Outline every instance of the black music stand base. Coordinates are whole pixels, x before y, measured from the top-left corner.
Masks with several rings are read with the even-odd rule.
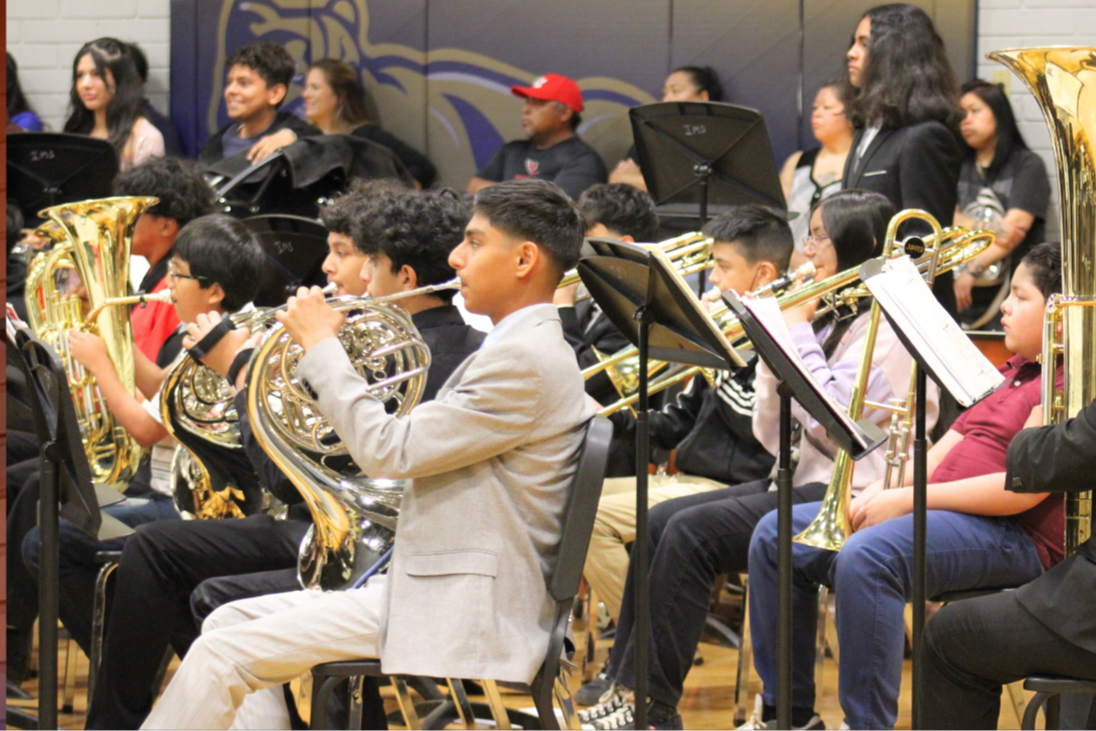
[[[650,444],[649,438],[648,347],[649,330],[652,320],[647,307],[639,307],[633,315],[639,324],[638,334],[639,378],[636,442],[636,537],[633,548],[633,559],[636,563],[635,622],[635,712],[635,729],[647,729],[647,703],[650,629],[649,582],[648,472]]]
[[[912,729],[921,729],[921,704],[922,640],[925,621],[927,558],[927,466],[926,403],[927,381],[925,369],[919,367],[916,376],[916,399],[914,448],[913,517],[914,544],[912,593],[913,615],[912,640]]]
[[[792,523],[793,493],[791,459],[791,446],[792,424],[791,408],[792,390],[783,380],[777,385],[777,392],[780,398],[780,433],[779,462],[776,482],[778,495],[778,631],[777,635],[778,655],[777,688],[777,726],[781,729],[792,729],[792,723],[792,547],[793,527]]]

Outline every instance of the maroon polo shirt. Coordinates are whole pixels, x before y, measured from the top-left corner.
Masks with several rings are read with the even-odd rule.
[[[950,428],[964,437],[960,447],[952,449],[932,474],[932,483],[949,482],[988,474],[1005,473],[1007,450],[1012,439],[1023,427],[1033,408],[1041,402],[1041,365],[1022,356],[1015,356],[999,369],[1007,381],[1001,388],[963,413]],[[1051,496],[1030,509],[1012,517],[1025,529],[1035,545],[1044,568],[1048,569],[1063,559],[1064,515],[1060,496]],[[1058,381],[1061,386],[1063,373],[1059,368]]]

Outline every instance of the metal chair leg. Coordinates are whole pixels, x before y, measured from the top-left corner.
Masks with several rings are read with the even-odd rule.
[[[564,727],[572,731],[579,731],[581,725],[578,718],[564,672],[561,668],[560,674],[556,679],[554,691],[558,703],[563,715]]]
[[[464,727],[468,729],[476,729],[477,727],[475,716],[470,703],[464,689],[463,684],[460,679],[454,678],[447,679],[451,694]]]
[[[93,613],[92,638],[88,684],[88,703],[90,708],[96,685],[98,673],[102,657],[102,648],[104,639],[107,583],[110,576],[118,566],[118,562],[110,562],[103,565],[98,574],[95,585]]]
[[[363,711],[362,696],[362,689],[364,678],[360,675],[349,679],[349,696],[350,700],[349,719],[349,729],[362,729],[361,723]]]
[[[79,647],[75,640],[70,636],[67,644],[66,655],[66,667],[62,707],[61,709],[62,713],[70,714],[74,712],[74,702],[76,687],[77,662],[80,651]]]
[[[335,687],[343,678],[335,676],[328,676],[321,679],[314,678],[313,683],[310,709],[310,727],[314,729],[327,728],[327,709],[330,698]],[[353,728],[360,728],[359,726]]]
[[[1024,713],[1023,722],[1021,728],[1027,730],[1031,730],[1035,729],[1035,722],[1039,711],[1050,694],[1043,692],[1037,692],[1028,703]]]
[[[586,630],[585,647],[582,662],[582,677],[584,683],[593,680],[596,676],[599,669],[596,664],[596,647],[599,636],[598,619],[598,609],[599,601],[595,592],[587,581],[586,616]]]
[[[734,719],[736,726],[745,723],[750,711],[749,700],[749,688],[752,665],[752,640],[749,628],[748,577],[742,576],[744,610],[741,640],[739,652],[735,694],[735,714]]]
[[[407,680],[402,676],[392,676],[391,680],[396,693],[397,701],[407,729],[420,730],[422,727],[408,689]]]
[[[496,725],[496,728],[508,730],[512,728],[504,702],[502,700],[497,684],[494,680],[482,680],[481,684],[484,690],[487,702]]]

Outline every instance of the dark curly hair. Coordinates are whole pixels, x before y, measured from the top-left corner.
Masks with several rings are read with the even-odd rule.
[[[226,72],[234,66],[240,65],[252,69],[264,80],[269,88],[281,84],[288,88],[295,74],[295,63],[287,51],[280,44],[267,40],[247,44],[237,49],[225,62]],[[280,106],[281,101],[274,106]]]
[[[337,196],[320,208],[319,217],[322,224],[329,232],[352,237],[355,223],[364,216],[370,196],[384,192],[406,192],[407,188],[397,181],[388,179],[370,180],[352,179],[346,192]]]
[[[619,183],[595,184],[583,192],[578,201],[578,207],[586,219],[587,229],[598,223],[602,224],[612,233],[622,236],[631,236],[636,242],[655,242],[658,236],[659,224],[653,201],[648,194],[630,185]]]
[[[160,201],[145,211],[149,215],[173,219],[182,227],[197,218],[213,213],[215,209],[215,198],[213,190],[204,178],[201,167],[195,162],[174,158],[163,157],[150,159],[146,162],[118,175],[114,182],[114,194],[120,196],[156,196]]]
[[[473,207],[475,212],[483,214],[493,227],[512,237],[532,242],[545,250],[558,269],[560,276],[567,270],[576,266],[580,255],[585,233],[585,219],[575,203],[556,184],[542,180],[525,179],[506,181],[483,189],[476,194]]]
[[[1045,298],[1062,292],[1062,266],[1061,245],[1056,242],[1040,243],[1030,249],[1021,261],[1030,271],[1035,284]]]
[[[359,194],[361,202],[355,213],[351,236],[356,250],[368,256],[383,254],[391,260],[391,272],[396,275],[405,265],[415,271],[419,287],[452,280],[456,272],[448,263],[449,255],[463,240],[465,227],[471,215],[471,207],[462,195],[450,189],[442,188],[425,191],[406,190],[387,185],[367,188],[368,194]],[[442,290],[434,295],[448,302],[456,293]]]
[[[927,121],[938,121],[956,130],[961,115],[958,103],[958,85],[946,54],[943,40],[936,31],[932,21],[922,9],[907,3],[893,3],[874,7],[862,15],[872,20],[866,65],[861,80],[859,92],[850,105],[850,119],[857,126],[880,124],[884,128],[899,128]]]
[[[253,300],[258,292],[265,256],[254,234],[241,222],[224,214],[212,214],[195,219],[181,229],[175,242],[174,255],[189,264],[191,275],[197,278],[200,287],[205,290],[215,283],[220,284],[225,296],[221,305],[229,312],[236,312]]]
[[[79,134],[89,134],[95,127],[95,114],[85,107],[76,88],[77,70],[80,59],[86,55],[90,55],[100,76],[103,80],[112,96],[106,110],[106,121],[108,129],[108,140],[120,157],[132,132],[133,126],[144,113],[142,86],[132,54],[127,44],[114,38],[105,37],[89,42],[78,51],[73,61],[72,84],[70,95],[69,115],[64,126],[64,131]],[[113,81],[113,86],[107,76],[108,70]]]

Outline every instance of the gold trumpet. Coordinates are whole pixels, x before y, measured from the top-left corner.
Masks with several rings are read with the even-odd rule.
[[[817,318],[843,307],[855,310],[861,300],[871,296],[867,286],[860,281],[860,267],[856,266],[778,297],[781,311],[792,309],[820,297],[822,301],[815,314]],[[924,249],[914,261],[923,275],[928,272],[938,248],[939,258],[935,266],[935,274],[946,272],[973,258],[986,249],[994,240],[993,232],[985,230],[972,231],[963,227],[952,227],[930,237],[919,239],[924,241]],[[724,305],[713,309],[711,314],[729,341],[741,349],[753,347],[748,341],[741,342],[745,337],[743,329],[737,318]],[[649,383],[649,393],[653,394],[700,374],[709,377],[705,369],[695,366],[677,366],[669,372]],[[635,357],[637,351],[631,346],[607,359],[584,370],[583,375],[587,378],[623,360]],[[607,415],[630,407],[638,401],[638,394],[633,394],[603,408],[599,413]],[[895,246],[889,256],[905,256],[905,247]],[[872,407],[893,408],[873,403]]]
[[[51,220],[37,230],[54,244],[51,251],[36,256],[30,268],[26,285],[28,318],[35,333],[58,353],[68,374],[85,451],[95,481],[118,487],[132,479],[146,451],[115,421],[92,376],[68,353],[68,331],[78,329],[102,336],[123,387],[132,394],[136,394],[131,323],[124,305],[170,298],[170,291],[153,295],[126,296],[129,278],[130,249],[134,226],[141,214],[158,200],[153,197],[118,197],[54,206],[38,214]],[[72,292],[58,289],[59,279],[73,272],[79,276],[93,310],[85,317],[82,300]]]
[[[1096,158],[1092,155],[1096,144],[1096,48],[1033,48],[996,51],[987,56],[1007,66],[1022,79],[1039,103],[1050,131],[1058,175],[1062,240],[1063,294],[1048,299],[1043,344],[1042,375],[1044,423],[1057,424],[1076,415],[1096,398],[1096,204]],[[1068,555],[1092,535],[1092,491],[1065,494],[1065,550]],[[1058,358],[1062,358],[1065,380],[1065,391],[1057,390],[1055,374]]]

